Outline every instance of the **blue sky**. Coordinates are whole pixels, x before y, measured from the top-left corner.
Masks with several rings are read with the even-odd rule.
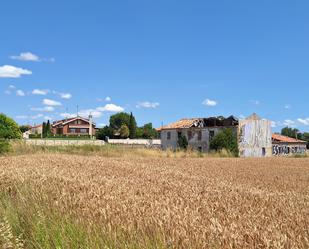
[[[45,118],[58,119],[66,115],[75,115],[78,104],[81,115],[86,115],[91,111],[94,115],[97,124],[107,124],[110,115],[121,110],[134,113],[140,125],[151,121],[156,127],[184,117],[204,117],[216,115],[234,115],[240,117],[256,112],[261,116],[274,121],[274,130],[278,130],[285,125],[295,126],[302,130],[309,130],[309,14],[309,1],[189,1],[163,0],[101,1],[97,0],[53,1],[30,0],[26,1],[2,1],[0,11],[1,30],[0,35],[0,111],[9,115],[21,124],[25,123],[33,124],[42,122]]]

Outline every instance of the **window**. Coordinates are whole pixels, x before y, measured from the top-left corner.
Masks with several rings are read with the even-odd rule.
[[[182,133],[180,132],[178,132],[178,139],[180,139],[182,135]]]
[[[198,141],[201,141],[202,139],[202,131],[198,131]]]
[[[80,133],[87,133],[87,129],[82,129],[84,128],[80,129]]]
[[[171,138],[171,132],[167,132],[167,140],[170,140]]]
[[[189,130],[187,133],[188,139],[189,140],[193,139],[192,138],[192,131]]]
[[[214,137],[215,133],[213,130],[210,130],[209,133],[209,142],[211,142]]]
[[[72,128],[70,128],[70,133],[76,133],[76,129]]]

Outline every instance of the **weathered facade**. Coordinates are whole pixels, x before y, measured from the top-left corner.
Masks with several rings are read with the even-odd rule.
[[[292,138],[277,134],[273,134],[272,137],[272,152],[273,156],[286,156],[298,154],[305,154],[307,149],[306,147],[308,142],[293,138]]]
[[[96,130],[95,127],[95,123],[93,123],[91,119],[87,119],[82,117],[76,116],[78,117],[56,121],[52,123],[51,128],[52,134],[57,135],[68,135],[72,136],[91,135],[95,135]]]
[[[171,124],[164,126],[159,129],[160,132],[162,148],[165,149],[170,148],[175,150],[178,146],[178,140],[181,136],[185,136],[188,141],[188,145],[192,148],[204,152],[209,152],[210,148],[210,142],[214,136],[225,128],[230,128],[237,132],[238,120],[232,116],[227,118],[221,117],[199,118],[187,119],[183,119]]]
[[[238,137],[239,155],[242,157],[268,157],[272,156],[272,141],[271,136],[272,138],[271,122],[268,120],[262,119],[255,114],[254,114],[249,117],[245,119],[239,121],[238,133]]]

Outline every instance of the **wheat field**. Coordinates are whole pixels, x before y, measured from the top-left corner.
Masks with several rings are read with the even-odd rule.
[[[305,158],[279,158],[257,159],[223,158],[178,158],[132,157],[109,158],[92,155],[86,156],[47,153],[41,154],[0,157],[0,186],[1,194],[0,217],[0,245],[4,248],[197,248],[309,248],[309,160]]]

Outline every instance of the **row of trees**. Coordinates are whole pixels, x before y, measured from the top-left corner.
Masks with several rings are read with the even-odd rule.
[[[131,111],[130,114],[123,112],[111,116],[109,121],[109,125],[102,128],[97,131],[96,136],[99,139],[105,140],[106,137],[113,138],[120,138],[127,139],[125,138],[136,139],[142,138],[147,139],[151,139],[158,138],[159,135],[157,131],[153,128],[152,123],[148,123],[141,127],[138,127],[136,120]]]
[[[307,147],[309,150],[309,133],[307,132],[303,132],[305,133],[300,132],[299,130],[295,128],[286,127],[281,130],[281,135],[287,136],[293,138],[299,139],[307,142]]]

